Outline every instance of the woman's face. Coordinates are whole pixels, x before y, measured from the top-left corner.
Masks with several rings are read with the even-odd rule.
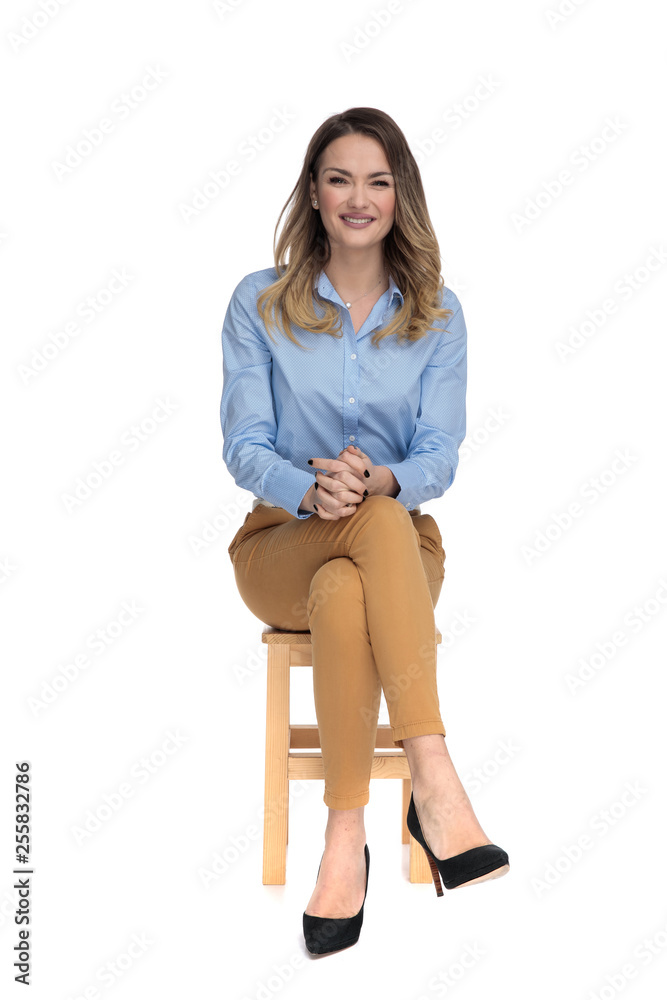
[[[359,133],[340,137],[329,144],[322,154],[318,183],[310,182],[311,203],[315,200],[332,247],[344,249],[367,249],[382,242],[393,226],[395,205],[395,183],[382,146],[373,138]],[[346,216],[367,219],[359,222],[346,221]]]

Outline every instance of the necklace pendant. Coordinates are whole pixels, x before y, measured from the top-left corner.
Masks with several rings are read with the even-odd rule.
[[[351,307],[351,303],[349,302],[347,302],[346,305],[347,308],[350,308]]]

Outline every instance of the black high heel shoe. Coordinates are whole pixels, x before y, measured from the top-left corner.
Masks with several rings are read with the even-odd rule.
[[[368,884],[370,858],[368,848],[366,844],[364,850],[366,865],[366,886],[361,909],[354,916],[347,918],[333,918],[321,917],[303,913],[303,929],[306,946],[311,954],[325,954],[332,953],[355,944],[358,941],[363,921],[363,913]]]
[[[509,871],[509,857],[503,849],[494,844],[483,845],[473,848],[447,859],[437,859],[429,847],[424,837],[414,803],[414,799],[411,795],[406,821],[411,834],[423,848],[427,856],[438,898],[443,895],[441,877],[447,889],[500,877]]]

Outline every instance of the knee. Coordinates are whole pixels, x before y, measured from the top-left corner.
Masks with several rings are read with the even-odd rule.
[[[412,518],[406,508],[394,498],[386,495],[370,495],[363,504],[360,504],[354,516],[362,516],[369,519],[372,523],[377,524],[388,531],[396,530],[399,525],[412,527]]]
[[[318,613],[326,609],[326,613],[338,617],[344,614],[343,605],[349,607],[351,602],[358,602],[363,608],[363,588],[357,567],[349,557],[338,557],[323,564],[312,577],[307,604],[307,612],[309,620],[317,607]]]

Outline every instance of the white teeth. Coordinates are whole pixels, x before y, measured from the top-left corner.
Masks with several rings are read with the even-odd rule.
[[[344,220],[356,224],[364,224],[369,223],[373,219],[360,219],[348,217],[343,216]]]

